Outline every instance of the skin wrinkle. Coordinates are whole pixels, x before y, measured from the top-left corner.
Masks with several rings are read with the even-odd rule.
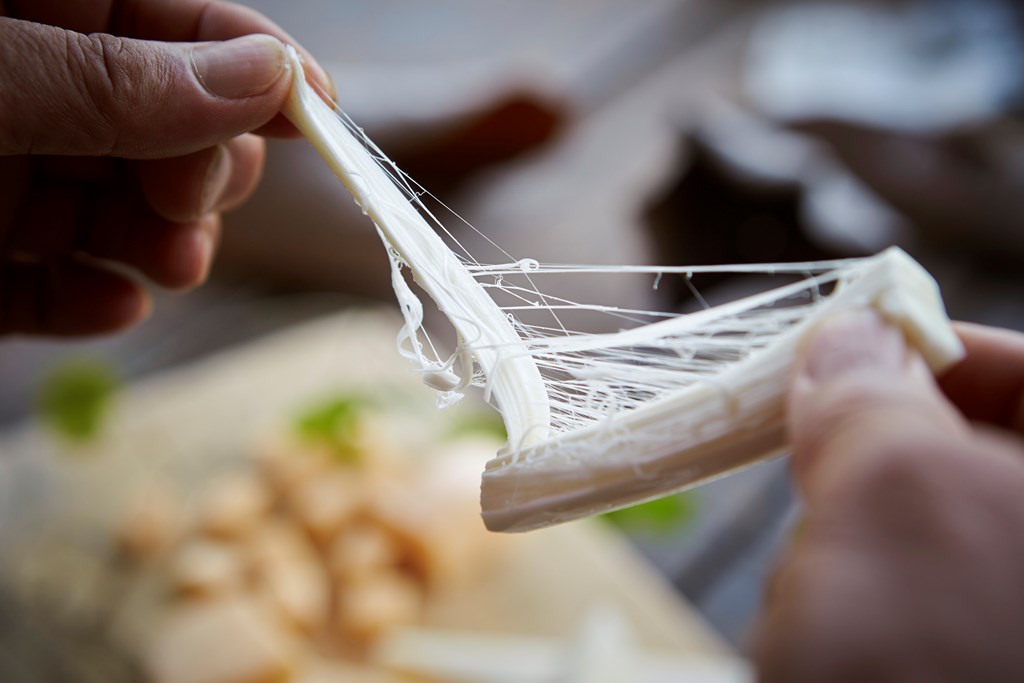
[[[81,45],[77,37],[86,38],[81,35],[46,26],[44,30],[58,32],[62,40],[49,42],[34,40],[26,40],[20,24],[15,23],[9,31],[20,45],[15,46],[15,51],[26,52],[34,48],[41,52],[36,57],[37,64],[56,60],[66,65],[67,69],[64,75],[72,92],[85,97],[98,104],[101,100],[96,99],[90,90],[88,74],[81,68],[85,59],[72,56],[81,52]],[[63,87],[40,89],[35,93],[33,99],[43,101],[34,103],[40,109],[57,119],[50,128],[92,131],[100,128],[91,122],[83,126],[80,120],[81,114],[78,107],[70,107],[63,101],[54,99],[55,93],[63,91]],[[4,152],[8,154],[36,154],[41,144],[29,134],[28,139],[18,140],[15,135],[7,138],[14,138],[12,148]],[[53,48],[54,43],[61,46],[54,55],[46,54],[45,50]],[[92,107],[93,116],[101,115],[103,107]],[[105,128],[111,132],[113,127],[108,119]],[[71,148],[71,142],[67,141],[64,152]],[[11,128],[17,132],[18,127],[12,123]]]
[[[212,0],[1,0],[0,5],[0,62],[21,66],[0,81],[0,182],[6,189],[0,204],[0,269],[8,262],[0,294],[4,326],[12,332],[33,332],[61,335],[88,335],[117,330],[138,319],[145,292],[133,279],[135,272],[166,288],[181,289],[198,285],[209,268],[210,251],[194,234],[200,230],[215,247],[219,234],[218,216],[193,220],[190,211],[207,199],[216,211],[230,210],[252,192],[262,164],[263,145],[234,139],[248,131],[295,138],[296,130],[277,112],[290,84],[283,77],[270,92],[249,98],[212,98],[191,71],[189,44],[228,40],[252,33],[268,33],[292,43],[282,29],[261,14],[237,4]],[[176,161],[220,144],[230,150],[230,169],[203,195],[201,182],[213,169],[181,161],[189,177],[168,175]],[[78,211],[52,193],[65,182],[80,187],[82,194]],[[144,177],[155,183],[159,212],[144,197]],[[53,264],[60,280],[44,281],[43,263]],[[109,272],[105,263],[120,262],[132,270]],[[18,250],[17,259],[3,254],[4,245]],[[42,318],[34,307],[52,307]]]
[[[14,103],[15,94],[3,86],[0,80],[0,155],[32,153],[32,139],[23,139],[23,133],[16,120]],[[29,54],[33,46],[31,42],[24,39],[22,26],[16,22],[0,17],[0,24],[9,40],[0,45],[0,62],[14,61],[7,58],[7,53],[12,52],[16,54]],[[41,61],[45,59],[47,55],[35,54],[36,60]]]
[[[0,130],[9,131],[3,151],[8,154],[51,152],[64,153],[75,152],[67,133],[56,140],[36,139],[50,131],[75,131],[88,142],[77,145],[92,150],[99,155],[115,155],[137,158],[154,158],[153,149],[162,149],[166,141],[161,130],[150,136],[137,134],[138,123],[158,113],[165,118],[177,111],[191,118],[199,106],[194,100],[205,90],[195,77],[194,71],[172,52],[151,56],[148,50],[137,49],[133,42],[103,34],[86,35],[62,31],[55,47],[52,42],[38,39],[19,41],[40,51],[53,50],[54,54],[41,54],[36,61],[65,64],[60,76],[64,86],[42,89],[36,92],[22,93],[3,111],[28,106],[40,111],[45,125],[26,131],[0,112]],[[186,68],[197,92],[183,101],[165,95],[175,83],[180,84]],[[133,61],[117,58],[119,52],[138,53],[137,66],[126,69],[125,64]],[[144,98],[140,96],[138,83],[143,73],[151,85]],[[74,101],[70,104],[56,99],[56,92],[69,91]],[[18,39],[22,27],[14,25],[8,35]],[[117,113],[128,110],[134,114],[123,121]],[[181,119],[181,126],[187,126],[187,119]],[[42,30],[59,31],[48,26]]]
[[[124,79],[115,78],[116,66],[108,55],[109,43],[114,42],[119,43],[118,51],[123,51],[123,43],[120,39],[98,34],[86,35],[69,33],[69,42],[73,42],[78,49],[73,51],[79,61],[69,52],[69,68],[80,64],[78,81],[81,85],[80,90],[91,103],[87,111],[95,112],[102,123],[96,127],[100,141],[98,146],[102,155],[111,155],[117,150],[120,138],[120,128],[109,114],[108,103],[120,99],[118,83]],[[86,68],[85,64],[91,64],[93,68]]]
[[[123,39],[119,37],[102,35],[98,36],[94,34],[91,39],[98,48],[104,67],[101,73],[105,74],[110,90],[110,97],[115,100],[123,97],[119,92],[119,85],[124,86],[120,90],[133,88],[133,78],[114,78],[118,71],[118,66],[121,62],[111,56],[112,49],[118,56],[128,50]],[[113,136],[110,147],[112,151],[121,148],[121,126],[115,125],[113,121],[107,119],[113,132]],[[131,101],[132,97],[126,95],[124,99]]]

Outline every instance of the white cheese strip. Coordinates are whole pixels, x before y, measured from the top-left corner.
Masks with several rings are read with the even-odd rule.
[[[814,316],[804,320],[767,347],[717,374],[714,382],[696,383],[652,403],[526,449],[491,460],[483,476],[482,501],[484,522],[491,530],[524,531],[624,507],[669,494],[779,454],[785,446],[785,395],[797,344],[806,333],[826,317],[846,308],[873,307],[901,328],[936,373],[962,358],[963,349],[947,318],[933,278],[901,250],[894,248],[853,267],[863,269],[862,274],[818,307]]]
[[[335,111],[318,96],[306,82],[298,54],[289,46],[291,65],[295,72],[292,91],[284,109],[286,115],[318,151],[361,208],[376,224],[385,241],[409,267],[416,281],[451,322],[489,382],[490,391],[503,415],[511,444],[518,447],[541,442],[547,437],[549,420],[547,395],[538,370],[529,355],[515,352],[522,342],[508,319],[363,145],[346,127]],[[410,290],[399,285],[395,289],[404,313],[420,305]],[[444,375],[428,368],[430,382],[438,382]]]

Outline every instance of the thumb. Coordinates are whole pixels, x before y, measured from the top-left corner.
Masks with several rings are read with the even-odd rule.
[[[876,312],[866,309],[841,314],[824,322],[799,349],[789,399],[788,413],[793,471],[798,485],[810,504],[852,468],[863,467],[865,461],[908,449],[928,451],[930,445],[946,444],[967,434],[966,422],[941,393],[922,358],[907,345],[901,330],[886,323]]]
[[[4,76],[0,81],[0,154],[40,153],[74,155],[112,155],[131,158],[155,158],[185,155],[262,126],[279,112],[291,83],[283,44],[269,35],[252,35],[224,42],[196,43],[164,43],[121,38],[106,34],[85,35],[51,26],[0,17],[0,64],[4,65]]]

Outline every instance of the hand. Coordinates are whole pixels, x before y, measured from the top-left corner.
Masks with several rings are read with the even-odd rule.
[[[260,175],[264,152],[263,139],[250,134],[295,135],[294,129],[279,114],[292,82],[281,41],[295,43],[280,28],[253,10],[218,0],[0,0],[0,334],[82,335],[113,331],[141,319],[150,306],[144,288],[110,262],[131,267],[159,285],[182,290],[204,280],[218,240],[221,212],[238,205],[253,191]],[[304,53],[312,78],[322,90],[332,87],[323,71]]]
[[[766,609],[759,626],[758,661],[762,683],[843,682],[1024,681],[1024,448],[1019,437],[1024,431],[1024,335],[972,326],[959,326],[968,356],[936,383],[917,354],[907,349],[901,334],[870,311],[861,311],[828,321],[803,348],[791,390],[789,411],[794,475],[806,502],[806,518],[769,588]]]

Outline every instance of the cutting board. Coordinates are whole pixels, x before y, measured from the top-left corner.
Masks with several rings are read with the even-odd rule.
[[[428,407],[409,419],[408,431],[420,439],[442,429],[450,410],[436,413],[431,393],[396,351],[395,336],[401,322],[390,313],[357,310],[322,319],[138,383],[121,393],[100,441],[88,446],[68,446],[37,424],[27,424],[0,438],[0,570],[10,579],[36,557],[67,557],[75,582],[54,581],[55,590],[104,595],[81,588],[102,575],[112,553],[111,532],[128,499],[147,487],[172,485],[186,496],[199,493],[215,473],[248,466],[260,443],[281,430],[291,416],[314,399],[340,392],[378,391],[384,386],[407,405],[410,400]],[[572,634],[589,609],[597,605],[614,607],[630,620],[638,644],[679,653],[727,654],[727,648],[698,615],[626,541],[602,521],[587,520],[542,531],[493,538],[499,559],[485,575],[435,600],[427,615],[427,625],[500,633],[564,636]],[[492,453],[481,451],[459,495],[476,496],[477,474]]]

